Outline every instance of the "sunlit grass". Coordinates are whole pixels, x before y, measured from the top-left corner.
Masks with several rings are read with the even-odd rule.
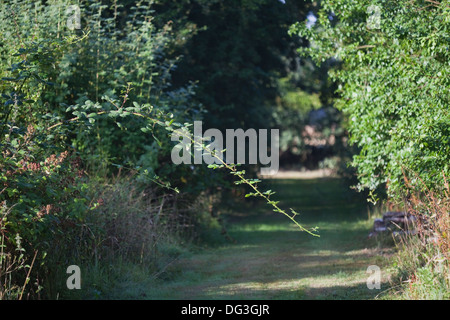
[[[317,179],[313,180],[280,180],[270,183],[270,188],[277,191],[278,198],[285,206],[294,206],[299,209],[301,222],[310,226],[319,226],[320,239],[297,230],[295,226],[282,216],[268,210],[264,203],[256,205],[253,203],[227,218],[227,226],[228,234],[234,241],[202,250],[180,254],[175,262],[167,267],[165,276],[154,279],[136,279],[138,283],[133,286],[133,279],[128,278],[112,296],[120,297],[125,294],[128,298],[161,299],[373,299],[387,288],[387,273],[382,274],[382,290],[369,290],[366,284],[367,276],[366,271],[368,266],[374,264],[383,269],[386,259],[377,244],[367,238],[372,222],[367,219],[367,208],[365,199],[351,192],[337,179]]]

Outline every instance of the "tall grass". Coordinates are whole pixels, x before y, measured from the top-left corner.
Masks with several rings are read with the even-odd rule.
[[[400,283],[402,288],[402,296],[407,299],[431,299],[435,300],[450,299],[450,196],[450,188],[444,176],[445,184],[440,191],[426,189],[421,192],[411,192],[405,204],[405,209],[416,217],[415,227],[418,234],[399,238],[397,244],[400,250],[394,261],[394,266],[396,270],[394,281]],[[409,180],[405,179],[410,188]]]
[[[183,253],[187,253],[191,246],[201,240],[203,230],[220,233],[220,225],[216,218],[212,217],[208,210],[212,200],[207,196],[202,195],[192,202],[188,195],[181,195],[154,188],[140,186],[133,177],[118,177],[105,180],[91,182],[92,198],[97,204],[88,219],[87,225],[95,226],[95,232],[92,236],[94,240],[91,250],[92,256],[80,262],[83,282],[82,289],[78,291],[74,290],[70,291],[61,286],[58,298],[107,299],[122,296],[117,292],[124,283],[131,282],[135,285],[143,281],[150,281],[170,277],[170,267]]]
[[[19,234],[16,234],[15,239],[16,244],[14,248],[8,248],[8,244],[5,238],[6,236],[5,227],[8,213],[11,211],[6,206],[3,202],[0,207],[0,300],[23,300],[25,289],[30,281],[30,272],[33,267],[37,253],[36,250],[31,264],[28,264],[25,254],[25,250],[21,244],[22,239]],[[17,277],[17,274],[25,274],[25,276]],[[22,281],[20,283],[18,279]]]

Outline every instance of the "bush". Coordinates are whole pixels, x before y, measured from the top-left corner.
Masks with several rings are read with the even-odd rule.
[[[66,133],[65,128],[51,128],[62,119],[54,110],[52,105],[45,103],[43,97],[48,89],[54,85],[51,81],[58,72],[58,63],[68,47],[76,41],[76,37],[45,40],[37,38],[37,32],[28,34],[23,30],[15,29],[14,33],[19,41],[8,43],[3,39],[3,62],[8,62],[10,66],[2,69],[2,77],[0,84],[2,106],[0,110],[0,144],[2,148],[2,155],[0,159],[0,201],[8,214],[2,218],[1,233],[5,255],[15,257],[16,249],[20,249],[20,260],[29,266],[37,259],[31,273],[15,272],[11,286],[31,282],[24,295],[28,297],[38,294],[44,282],[52,277],[51,270],[47,268],[55,256],[49,253],[59,252],[68,255],[77,249],[78,238],[84,227],[83,218],[88,212],[88,200],[85,196],[82,176],[77,159],[67,147]],[[7,30],[12,25],[17,24],[19,19],[14,11],[17,1],[8,12],[2,3],[0,13],[10,12],[9,22],[1,27]],[[24,296],[23,287],[20,297]],[[5,53],[7,47],[10,51]]]
[[[403,208],[417,216],[419,235],[404,239],[396,264],[399,282],[408,281],[407,297],[420,299],[431,298],[445,299],[449,297],[449,191],[446,178],[450,172],[450,115],[448,111],[449,77],[449,65],[448,32],[450,17],[447,1],[410,1],[404,0],[388,1],[340,1],[321,1],[316,23],[312,26],[300,23],[294,24],[289,32],[305,37],[310,43],[310,47],[300,49],[302,54],[313,58],[317,64],[337,60],[342,63],[330,74],[338,85],[336,105],[348,119],[350,140],[360,151],[352,160],[352,166],[356,168],[359,190],[369,190],[375,199],[385,192],[391,201],[404,201]]]
[[[347,117],[352,142],[360,148],[360,154],[354,157],[352,164],[356,167],[360,189],[378,190],[387,185],[390,196],[400,195],[405,187],[403,180],[403,170],[417,173],[428,188],[434,188],[443,184],[441,172],[448,176],[450,169],[450,141],[448,104],[449,58],[448,42],[449,12],[446,2],[433,2],[397,0],[389,2],[340,0],[336,1],[322,1],[316,24],[310,28],[304,24],[298,23],[291,28],[291,33],[306,37],[311,44],[310,48],[302,48],[301,53],[313,57],[316,64],[335,59],[342,61],[341,68],[333,71],[332,76],[339,86],[336,105]],[[410,177],[416,186],[417,179]]]
[[[69,30],[65,23],[68,17],[60,14],[68,9],[65,1],[56,0],[46,4],[24,0],[13,0],[0,3],[0,16],[2,20],[0,46],[0,78],[0,142],[2,153],[0,160],[0,202],[3,206],[1,219],[2,266],[19,261],[14,273],[1,274],[2,295],[11,297],[13,288],[22,290],[19,297],[38,298],[55,298],[64,282],[57,280],[64,276],[67,265],[95,260],[102,228],[90,222],[92,211],[98,204],[91,198],[89,174],[101,175],[100,168],[104,167],[104,174],[111,172],[112,160],[119,167],[143,167],[140,181],[148,184],[155,180],[154,175],[169,153],[171,144],[165,128],[154,129],[155,122],[149,121],[150,115],[162,120],[181,121],[189,119],[195,108],[191,103],[192,87],[170,90],[170,73],[174,62],[164,57],[164,50],[170,38],[170,27],[156,32],[150,21],[150,8],[142,3],[127,16],[121,33],[113,28],[118,20],[117,2],[113,3],[112,11],[98,3],[87,3],[82,8],[84,23],[92,30]],[[176,184],[177,168],[161,172],[162,177],[172,176]],[[188,171],[178,175],[186,180],[193,176],[192,170]],[[126,251],[135,252],[137,248],[131,247]],[[92,158],[102,166],[93,165]],[[132,112],[139,114],[130,120]],[[11,280],[6,288],[6,279]],[[128,105],[131,98],[134,105]],[[127,258],[128,253],[120,253]]]

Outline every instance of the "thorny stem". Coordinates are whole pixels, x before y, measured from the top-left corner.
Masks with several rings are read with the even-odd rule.
[[[294,215],[290,215],[284,210],[279,207],[276,202],[269,199],[269,195],[264,193],[259,190],[254,182],[253,183],[246,178],[242,172],[238,172],[235,166],[228,164],[220,157],[214,152],[214,153],[206,147],[202,143],[191,137],[190,133],[183,130],[174,129],[172,125],[160,120],[138,112],[130,112],[130,115],[141,117],[148,120],[153,124],[157,124],[176,133],[185,137],[198,146],[220,161],[221,165],[229,170],[232,174],[236,176],[244,183],[251,187],[255,193],[253,194],[265,199],[267,203],[273,207],[273,211],[281,213],[294,223],[301,231],[304,231],[313,236],[320,237],[315,231],[318,229],[316,228],[309,230],[304,227],[298,222],[295,220],[296,212],[290,208]],[[49,127],[47,130],[50,130],[54,128],[63,124],[63,122],[60,122]],[[79,120],[79,116],[66,121],[71,122]],[[102,111],[95,113],[98,115],[106,114],[108,111]]]
[[[283,214],[289,219],[302,231],[304,231],[313,236],[319,237],[321,236],[313,232],[317,229],[308,230],[295,220],[296,212],[291,209],[293,213],[292,216],[278,206],[277,203],[269,199],[269,195],[267,195],[261,192],[254,183],[251,183],[243,174],[238,172],[235,166],[228,164],[220,157],[215,153],[212,152],[202,144],[202,143],[192,139],[191,136],[185,133],[180,130],[176,130],[177,134],[181,134],[195,144],[196,144],[215,158],[219,160],[222,165],[229,170],[243,182],[252,188],[256,194],[256,195],[265,199],[268,204],[272,205],[274,212],[278,212]]]

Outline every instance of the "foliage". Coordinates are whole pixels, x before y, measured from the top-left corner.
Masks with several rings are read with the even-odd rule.
[[[288,26],[306,15],[306,9],[302,1],[288,1],[284,4],[279,1],[265,0],[250,0],[214,1],[196,0],[171,2],[167,1],[157,1],[155,8],[157,14],[174,20],[174,30],[190,30],[192,36],[186,38],[176,50],[182,57],[174,74],[174,84],[178,86],[188,81],[198,81],[197,96],[207,112],[204,116],[206,126],[220,129],[231,128],[266,128],[271,124],[267,120],[271,118],[271,103],[276,97],[278,89],[277,80],[295,68],[295,48],[301,43],[287,35]]]
[[[290,150],[295,154],[301,153],[304,149],[304,142],[301,136],[304,126],[308,124],[309,116],[309,112],[319,108],[322,106],[319,99],[318,94],[310,94],[294,86],[288,77],[280,80],[280,97],[276,101],[276,106],[273,110],[273,117],[275,126],[279,128],[281,133],[280,140],[280,151],[283,152]]]
[[[87,238],[83,234],[87,232],[84,218],[89,212],[90,203],[86,196],[79,160],[67,146],[68,128],[56,125],[62,120],[61,113],[56,112],[54,105],[47,103],[45,96],[57,75],[61,58],[71,45],[80,40],[76,36],[39,38],[39,28],[31,33],[18,28],[18,23],[29,13],[25,10],[20,11],[13,5],[19,5],[16,0],[7,11],[5,6],[0,10],[2,14],[9,13],[8,21],[12,22],[3,26],[2,32],[8,33],[11,26],[18,42],[4,43],[10,52],[4,54],[2,62],[11,64],[3,69],[0,87],[2,92],[0,116],[1,128],[0,143],[2,147],[2,156],[0,160],[0,179],[2,183],[0,190],[0,200],[4,210],[9,214],[2,217],[2,247],[8,256],[13,255],[16,247],[22,251],[19,260],[28,265],[29,273],[16,272],[11,279],[12,283],[24,283],[19,297],[21,299],[27,284],[27,297],[38,297],[42,288],[53,275],[53,271],[49,267],[59,258],[56,253],[68,256],[82,256],[86,253],[79,251]],[[30,265],[36,260],[36,264],[32,270]],[[19,17],[19,11],[25,15]]]
[[[170,61],[164,61],[162,50],[166,42],[164,35],[154,32],[148,20],[143,19],[130,24],[124,35],[110,31],[105,38],[99,36],[107,29],[100,29],[103,23],[111,28],[111,21],[101,17],[102,5],[87,3],[84,12],[85,23],[98,23],[86,28],[86,32],[67,29],[67,4],[63,1],[51,1],[46,5],[29,1],[12,0],[0,3],[0,15],[5,22],[1,27],[1,77],[0,141],[2,152],[0,163],[0,201],[7,215],[1,219],[2,248],[6,253],[2,261],[13,254],[16,247],[23,251],[19,261],[29,264],[37,254],[37,262],[31,276],[33,280],[29,285],[28,297],[40,297],[42,285],[46,289],[44,297],[56,296],[53,278],[63,272],[58,266],[68,264],[68,260],[87,261],[93,257],[92,247],[99,231],[99,225],[88,225],[87,218],[96,205],[89,196],[85,162],[91,156],[97,160],[108,160],[114,156],[113,151],[122,156],[121,150],[115,147],[125,139],[124,147],[135,146],[136,140],[142,143],[155,141],[155,133],[146,136],[139,130],[148,124],[137,121],[126,123],[128,129],[141,132],[127,141],[120,127],[124,128],[120,120],[132,111],[114,107],[116,90],[125,85],[123,104],[129,98],[143,99],[143,91],[152,96],[152,103],[162,103],[159,112],[173,107],[172,115],[184,115],[191,92],[189,88],[157,95],[150,88],[160,92],[169,86]],[[142,171],[158,168],[156,161],[142,159],[142,153],[134,149],[129,153],[149,166]],[[15,272],[11,283],[28,284],[31,275]],[[157,158],[161,149],[147,150],[147,156]],[[90,137],[103,138],[101,148]],[[138,94],[130,94],[130,85],[134,85]],[[140,62],[140,67],[131,69],[136,61]],[[160,66],[160,70],[149,70],[156,65]],[[148,102],[145,110],[154,109]],[[101,74],[100,66],[109,75]],[[116,59],[106,59],[112,53]],[[110,94],[100,99],[104,91]],[[150,63],[148,68],[143,67],[142,63]],[[126,37],[119,45],[119,37]],[[119,158],[123,165],[127,159]],[[138,52],[140,46],[145,48]],[[154,179],[150,172],[150,180]]]
[[[331,74],[338,83],[339,100],[335,104],[347,115],[351,139],[361,150],[359,155],[354,156],[352,164],[356,167],[360,189],[366,188],[374,191],[386,185],[390,195],[398,195],[404,190],[403,171],[418,173],[428,188],[435,188],[443,183],[442,174],[449,175],[450,151],[450,120],[448,105],[449,72],[448,61],[449,57],[448,44],[449,16],[448,1],[357,1],[322,1],[316,24],[312,28],[297,22],[291,29],[291,33],[306,37],[311,43],[310,47],[301,49],[302,54],[310,56],[319,64],[334,58],[342,62],[342,67]],[[413,184],[418,186],[416,177],[411,177]]]
[[[148,105],[166,113],[170,112],[175,121],[184,122],[202,118],[200,105],[195,102],[194,95],[195,85],[192,83],[173,89],[171,74],[176,67],[176,58],[168,58],[165,52],[173,41],[174,37],[170,24],[166,24],[158,31],[153,23],[152,1],[140,1],[125,11],[120,1],[114,1],[110,7],[100,3],[81,6],[86,28],[89,32],[87,39],[71,50],[64,60],[67,72],[60,74],[58,82],[71,90],[65,90],[64,100],[66,105],[83,105],[99,103],[103,104],[103,108],[109,108],[105,105],[108,99],[117,100],[124,98],[121,102],[131,101]],[[145,120],[141,118],[128,119],[123,115],[121,121],[115,121],[105,113],[92,122],[91,131],[82,131],[74,141],[74,146],[82,152],[91,170],[107,173],[113,171],[114,167],[139,168],[151,179],[156,175],[167,181],[169,176],[173,184],[177,184],[182,176],[184,181],[189,181],[195,190],[198,179],[192,179],[193,174],[179,167],[167,166],[170,150],[170,142],[165,131],[158,129],[143,132],[140,128],[145,127]]]
[[[101,251],[111,239],[120,240],[121,250],[111,252],[131,261],[141,253],[139,245],[150,247],[157,243],[149,235],[170,230],[173,226],[194,225],[197,231],[204,225],[217,228],[216,218],[205,219],[204,211],[181,213],[173,208],[173,219],[163,220],[169,227],[155,224],[155,211],[132,214],[128,213],[135,208],[124,200],[125,209],[110,199],[104,215],[101,199],[91,192],[98,188],[91,182],[96,178],[109,176],[113,173],[132,172],[137,175],[133,182],[143,194],[151,191],[154,182],[164,187],[164,193],[175,194],[179,192],[179,186],[185,184],[183,198],[194,204],[201,191],[221,182],[215,170],[205,175],[206,166],[172,166],[170,159],[171,144],[170,134],[177,130],[187,131],[190,121],[202,119],[202,108],[194,97],[195,84],[186,82],[172,86],[172,75],[177,59],[167,54],[179,39],[173,35],[169,23],[157,30],[152,21],[152,1],[139,1],[135,5],[115,0],[107,6],[100,2],[80,1],[82,29],[71,30],[66,23],[69,13],[65,1],[55,0],[43,3],[24,0],[11,0],[0,3],[0,17],[6,22],[0,26],[1,76],[0,142],[2,149],[0,164],[1,240],[1,263],[9,268],[10,263],[20,262],[14,273],[13,285],[7,288],[2,284],[2,294],[22,298],[25,289],[27,298],[43,298],[56,297],[62,284],[57,281],[64,273],[64,267],[74,263],[98,263]],[[244,171],[223,163],[227,169],[252,191],[248,196],[262,197],[278,212],[284,214],[302,230],[312,233],[295,221],[296,211],[288,214],[269,198],[274,192],[258,190],[257,180],[245,178]],[[144,217],[153,224],[142,224],[142,232],[134,233],[124,225],[127,221],[134,225]],[[256,10],[257,6],[249,6],[248,10]],[[117,196],[126,192],[119,188]],[[18,261],[13,257],[19,249]],[[2,271],[0,279],[7,279]],[[136,189],[129,188],[131,195]]]
[[[8,240],[6,242],[4,232],[6,229],[6,218],[10,211],[3,203],[0,209],[0,230],[1,234],[0,241],[0,300],[7,300],[22,299],[25,288],[30,280],[29,274],[32,268],[33,264],[30,265],[26,264],[26,257],[25,250],[22,246],[20,234],[16,234],[15,239],[16,244],[14,250],[10,250],[7,245]],[[23,285],[19,285],[17,278],[17,274],[23,272],[27,273],[23,280]],[[37,252],[36,250],[35,255],[36,257]]]
[[[450,188],[444,176],[445,184],[437,191],[428,190],[423,193],[418,193],[411,190],[411,197],[404,205],[407,211],[414,215],[415,219],[414,227],[416,234],[408,235],[398,241],[399,254],[394,258],[394,271],[393,284],[401,287],[401,295],[408,299],[450,299],[450,219],[449,215],[450,207]],[[406,186],[410,188],[409,180],[406,180]]]

